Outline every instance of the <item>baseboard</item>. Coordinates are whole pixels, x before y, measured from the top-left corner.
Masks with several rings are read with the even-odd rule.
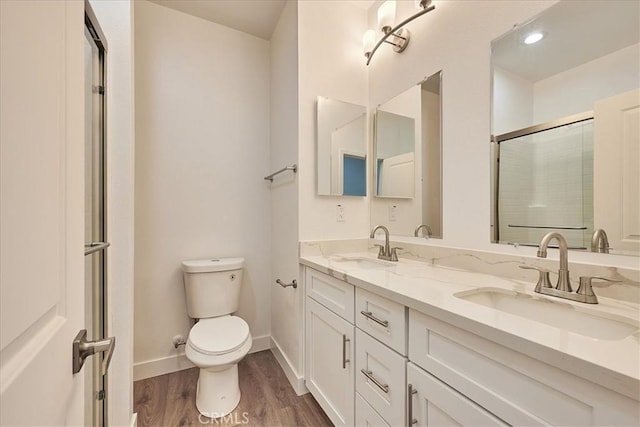
[[[134,363],[134,381],[140,380],[170,373],[190,368],[195,366],[186,358],[185,353],[181,352],[174,355],[166,357],[142,362]],[[271,349],[271,342],[269,334],[258,337],[254,337],[250,353]]]
[[[271,348],[271,339],[270,335],[265,335],[258,337],[254,337],[251,349],[248,353],[253,353],[261,351],[268,350]]]
[[[299,396],[308,393],[303,376],[299,376],[293,368],[286,355],[282,352],[281,348],[275,339],[271,336],[271,350],[297,395]]]
[[[137,413],[133,413],[131,418],[130,427],[137,427]]]
[[[140,380],[166,374],[190,368],[195,366],[186,357],[182,352],[175,355],[143,362],[134,363],[134,381]]]

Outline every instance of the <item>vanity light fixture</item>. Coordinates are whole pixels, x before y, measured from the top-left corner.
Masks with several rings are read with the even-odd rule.
[[[392,45],[395,52],[400,53],[408,46],[410,35],[408,29],[403,28],[406,24],[436,8],[432,4],[432,0],[416,0],[416,5],[420,10],[413,15],[394,26],[396,6],[395,0],[387,0],[378,8],[377,15],[378,26],[383,35],[376,43],[374,30],[368,30],[363,37],[363,44],[364,54],[367,60],[365,65],[368,65],[376,51],[384,42]]]
[[[534,44],[538,42],[544,38],[544,33],[540,32],[532,32],[525,37],[524,42],[525,44],[529,45]]]

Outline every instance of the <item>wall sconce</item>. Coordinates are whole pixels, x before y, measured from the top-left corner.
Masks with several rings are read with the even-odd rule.
[[[408,45],[410,38],[410,34],[408,29],[403,28],[406,24],[436,8],[432,4],[432,0],[416,0],[416,4],[418,8],[422,9],[395,26],[393,24],[395,20],[396,4],[395,0],[387,0],[378,8],[377,15],[378,27],[384,35],[375,43],[375,31],[369,30],[363,35],[363,44],[364,54],[367,60],[366,65],[368,65],[376,51],[384,42],[392,45],[395,52],[399,53],[405,50]]]

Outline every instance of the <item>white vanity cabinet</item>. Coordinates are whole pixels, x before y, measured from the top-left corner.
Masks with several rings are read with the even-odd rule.
[[[305,268],[306,310],[306,363],[305,378],[307,387],[335,425],[366,425],[389,426],[404,425],[406,421],[407,308],[401,305],[310,268]]]
[[[306,361],[305,378],[307,387],[335,426],[352,426],[354,422],[355,405],[354,390],[354,348],[355,342],[354,337],[353,312],[354,290],[353,286],[308,268],[305,275],[306,299]]]
[[[439,407],[440,412],[455,419],[457,412],[450,412],[443,403],[442,397],[431,397],[420,389],[428,390],[433,395],[433,381],[437,381],[441,391],[446,390],[450,400],[456,399],[461,402],[474,402],[474,405],[461,405],[466,410],[470,408],[483,420],[500,420],[510,425],[569,425],[592,426],[617,425],[634,426],[639,425],[638,402],[581,378],[442,321],[414,310],[409,310],[409,358],[412,363],[409,368],[409,382],[421,394],[418,401],[413,394],[412,402],[420,414],[424,407],[434,404]],[[431,381],[431,388],[419,383],[419,373],[426,374]],[[418,425],[430,425],[427,419],[419,419]],[[414,364],[427,371],[422,373]],[[486,423],[490,425],[502,425],[494,423]]]

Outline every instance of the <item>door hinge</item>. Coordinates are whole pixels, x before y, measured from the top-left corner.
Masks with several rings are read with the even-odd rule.
[[[93,93],[97,93],[101,95],[104,95],[105,91],[105,86],[103,85],[95,85],[92,87]]]
[[[106,395],[104,390],[101,390],[96,393],[96,400],[100,400],[98,401],[104,400]]]

